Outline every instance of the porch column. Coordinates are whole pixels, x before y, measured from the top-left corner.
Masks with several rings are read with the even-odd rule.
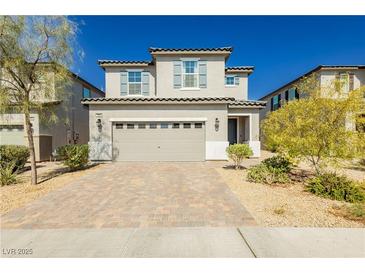
[[[249,115],[247,121],[248,119],[249,127],[248,125],[249,130],[249,134],[248,143],[251,148],[253,152],[253,157],[260,157],[261,147],[259,132],[259,116],[254,113],[253,113]]]

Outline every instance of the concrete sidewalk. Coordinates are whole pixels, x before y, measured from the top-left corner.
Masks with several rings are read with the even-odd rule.
[[[263,257],[365,257],[365,229],[298,228],[263,228],[253,227],[231,228],[215,228],[203,227],[201,228],[136,228],[114,229],[7,229],[1,230],[1,257],[138,257],[169,257],[175,258],[198,257],[205,258],[228,257],[242,258]]]

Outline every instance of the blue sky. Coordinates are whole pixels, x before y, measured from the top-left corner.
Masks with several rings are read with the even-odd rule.
[[[320,64],[365,64],[365,16],[75,16],[71,19],[81,22],[78,42],[86,54],[84,59],[75,63],[74,71],[98,87],[105,87],[103,70],[97,66],[97,59],[142,60],[149,60],[148,47],[210,47],[233,46],[234,50],[228,61],[228,65],[255,65],[255,70],[249,79],[249,99],[256,99],[290,81]]]

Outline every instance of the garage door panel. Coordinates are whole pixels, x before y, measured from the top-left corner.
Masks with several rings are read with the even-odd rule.
[[[133,129],[128,129],[124,127],[120,129],[113,127],[113,158],[117,161],[205,161],[205,130],[204,126],[201,128],[180,128],[176,129],[172,128],[170,123],[169,128],[163,128],[149,129],[151,128],[140,129],[136,127]]]
[[[8,125],[6,126],[0,126],[0,144],[3,145],[26,145],[26,142],[24,130],[23,126],[17,125]]]

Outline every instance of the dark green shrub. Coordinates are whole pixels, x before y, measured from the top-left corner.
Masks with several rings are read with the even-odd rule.
[[[28,147],[19,145],[1,145],[0,148],[0,165],[2,168],[6,166],[11,164],[13,167],[12,173],[18,171],[22,169],[26,163],[29,157],[29,151]]]
[[[273,184],[280,184],[289,183],[290,181],[288,174],[279,169],[274,168],[261,163],[261,164],[252,167],[248,170],[247,177],[248,181],[256,183]]]
[[[282,156],[278,155],[279,156],[274,156],[266,159],[262,161],[263,164],[269,167],[271,167],[275,169],[279,169],[286,173],[290,172],[292,168],[292,163],[286,158]]]
[[[235,167],[237,170],[240,166],[244,158],[248,158],[253,155],[252,149],[246,144],[232,144],[234,145],[229,145],[226,150],[228,157],[234,162],[235,166]]]
[[[65,146],[58,147],[56,150],[56,155],[57,153],[56,157],[57,159],[62,160],[66,159],[66,149],[73,146],[74,145],[63,145]]]
[[[72,170],[76,170],[84,168],[87,165],[88,161],[88,157],[89,149],[88,145],[84,144],[86,145],[70,145],[66,146],[64,151],[65,155],[64,164],[70,168]]]
[[[362,189],[358,186],[351,180],[345,176],[334,173],[324,173],[311,179],[310,179],[307,185],[307,190],[319,196],[320,196],[336,200],[351,202],[351,203],[365,200],[365,194]]]

